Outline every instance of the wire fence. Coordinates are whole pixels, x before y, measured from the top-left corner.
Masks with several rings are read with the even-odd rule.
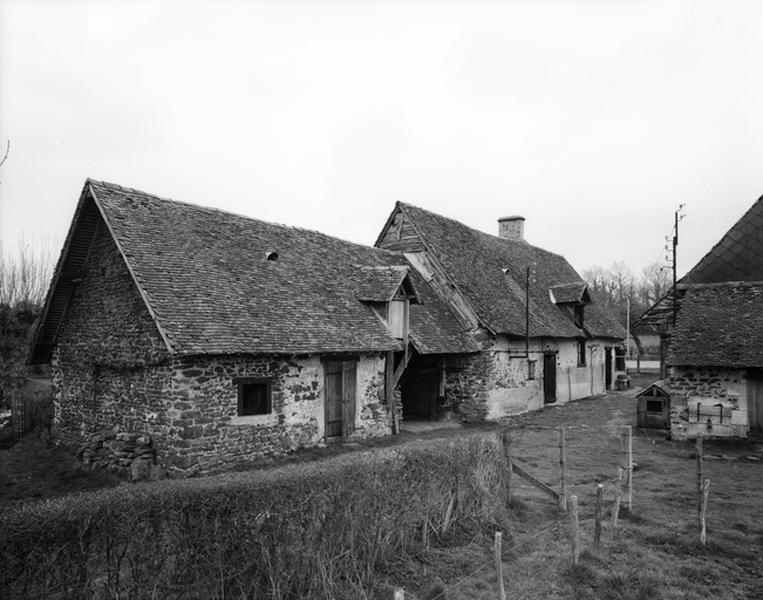
[[[598,516],[600,524],[605,521],[604,505],[608,494],[613,494],[609,501],[612,505],[608,518],[610,532],[613,536],[617,523],[620,498],[625,488],[632,493],[632,474],[631,427],[623,427],[618,437],[612,436],[596,447],[596,451],[600,453],[610,451],[620,457],[620,462],[613,463],[618,467],[618,475],[603,479],[597,478],[591,499],[578,506],[576,523],[589,521],[597,518],[597,502],[600,502]],[[566,428],[536,427],[523,427],[511,430],[511,444],[521,446],[526,439],[538,444],[537,434],[547,432],[557,434],[562,429],[559,442],[561,481],[565,480],[565,464],[564,453],[569,449],[584,449],[590,453],[591,445],[566,444]],[[558,538],[568,526],[570,515],[565,511],[545,526],[524,538],[511,544],[500,553],[501,563],[511,555],[516,556],[517,551],[548,534],[554,532]],[[433,600],[445,600],[450,593],[496,565],[497,556],[486,559],[465,575],[441,589],[436,595],[429,597]],[[512,454],[507,468],[511,469],[513,460],[529,462],[548,461],[550,452],[546,452],[546,456]],[[559,567],[555,562],[533,572],[534,577],[548,569]],[[597,492],[600,484],[602,488],[602,494],[599,499]],[[528,598],[529,594],[525,594],[517,600]],[[581,489],[582,485],[575,485],[575,489]]]

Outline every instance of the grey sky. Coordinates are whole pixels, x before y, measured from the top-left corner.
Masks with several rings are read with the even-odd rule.
[[[27,239],[52,238],[58,252],[85,177],[102,179],[164,196],[321,231],[371,245],[397,199],[416,204],[494,234],[497,216],[524,214],[528,241],[565,255],[578,270],[623,259],[637,269],[658,259],[677,204],[686,203],[679,257],[681,271],[693,265],[763,191],[763,18],[760,0],[522,0],[498,2],[356,2],[134,1],[112,2],[3,0],[0,4],[0,142],[11,139],[11,155],[0,172],[0,234],[7,249],[22,232]]]

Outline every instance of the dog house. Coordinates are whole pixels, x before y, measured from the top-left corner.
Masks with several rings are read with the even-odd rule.
[[[661,380],[653,383],[648,386],[636,396],[637,402],[637,427],[656,429],[670,429],[670,392],[667,380]]]

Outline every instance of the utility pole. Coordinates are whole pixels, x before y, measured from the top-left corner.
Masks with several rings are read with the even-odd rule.
[[[685,204],[680,204],[674,214],[674,223],[672,241],[672,262],[670,256],[666,254],[665,261],[671,263],[670,266],[664,267],[660,269],[672,268],[672,317],[669,322],[666,318],[662,323],[660,337],[660,377],[664,379],[667,375],[667,366],[665,361],[667,353],[668,340],[676,326],[678,305],[677,290],[677,254],[679,223],[685,216],[682,212]],[[670,236],[666,236],[665,252],[668,253],[668,243],[670,243]]]
[[[626,300],[626,358],[629,358],[631,354],[630,349],[630,299],[629,296]]]
[[[680,204],[674,215],[674,227],[672,243],[672,265],[673,285],[672,290],[673,300],[672,315],[673,329],[675,328],[677,317],[677,249],[678,241],[679,221],[683,219],[684,215],[680,214],[685,204]]]

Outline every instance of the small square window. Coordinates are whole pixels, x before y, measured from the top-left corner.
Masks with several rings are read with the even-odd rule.
[[[528,380],[532,380],[535,379],[536,364],[536,360],[528,360]]]
[[[585,340],[578,340],[578,367],[582,367],[586,366],[586,344]]]
[[[270,381],[266,379],[248,379],[238,379],[234,381],[238,386],[238,415],[241,416],[269,414],[272,410],[271,401],[271,396]]]
[[[663,413],[663,400],[646,400],[646,411],[649,413]]]

